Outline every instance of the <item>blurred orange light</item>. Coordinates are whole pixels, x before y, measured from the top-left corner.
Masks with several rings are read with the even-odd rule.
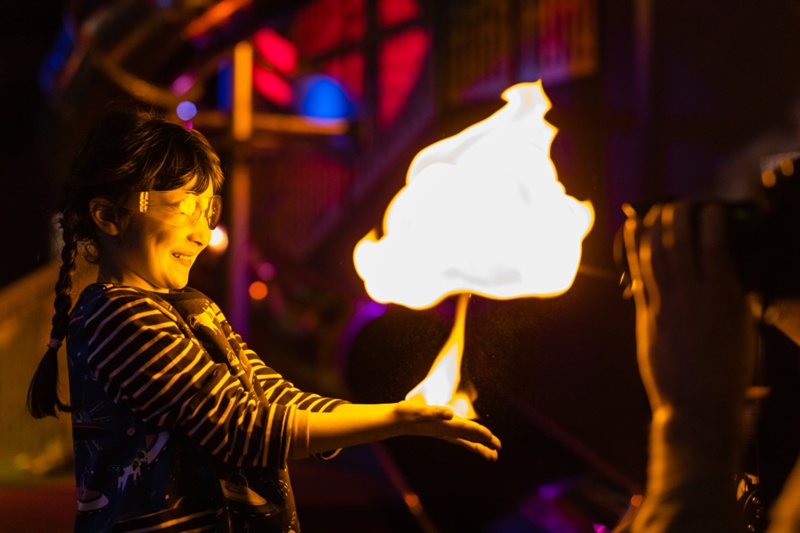
[[[224,252],[228,245],[228,238],[227,233],[222,226],[218,226],[212,231],[209,246],[212,250],[220,252]]]
[[[251,299],[258,301],[266,298],[268,294],[268,286],[262,281],[256,281],[251,283],[248,290]]]

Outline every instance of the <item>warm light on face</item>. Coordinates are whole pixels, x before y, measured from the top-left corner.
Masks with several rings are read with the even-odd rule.
[[[501,95],[508,103],[495,114],[457,134],[425,148],[414,158],[408,172],[406,186],[395,196],[385,214],[382,237],[372,232],[355,245],[354,264],[371,298],[381,303],[396,303],[415,309],[429,308],[450,295],[460,294],[456,323],[451,336],[425,380],[406,397],[422,396],[430,404],[457,407],[461,416],[471,416],[470,398],[460,392],[460,369],[463,340],[463,322],[468,294],[476,294],[500,300],[528,296],[557,296],[571,287],[580,263],[582,242],[594,223],[593,206],[567,195],[549,155],[556,129],[543,119],[551,105],[539,82],[514,85]]]

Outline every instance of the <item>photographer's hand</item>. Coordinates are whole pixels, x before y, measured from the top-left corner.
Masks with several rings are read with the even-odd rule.
[[[624,233],[636,310],[637,353],[641,376],[653,410],[647,493],[638,531],[648,531],[654,515],[661,513],[658,507],[675,509],[675,494],[687,487],[703,487],[705,511],[698,511],[696,502],[682,502],[689,515],[681,519],[699,519],[692,531],[731,531],[733,524],[722,517],[732,518],[733,494],[727,490],[737,466],[741,442],[741,415],[745,392],[751,378],[755,354],[755,332],[746,297],[737,278],[726,245],[723,207],[711,205],[702,209],[697,219],[696,237],[692,227],[692,207],[685,204],[669,204],[652,208],[643,221],[628,219]],[[692,522],[682,522],[682,527],[690,527]]]
[[[800,347],[800,299],[796,298],[782,298],[774,301],[764,310],[761,302],[754,297],[752,301],[753,303],[753,312],[756,317],[762,319],[764,323],[774,326],[782,332],[796,344]]]

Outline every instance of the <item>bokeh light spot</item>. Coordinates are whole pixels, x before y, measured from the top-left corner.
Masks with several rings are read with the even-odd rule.
[[[260,280],[251,283],[248,290],[250,298],[257,301],[262,300],[266,298],[268,294],[268,288],[267,284]]]
[[[209,246],[212,249],[216,251],[221,252],[225,251],[228,245],[228,238],[226,230],[222,226],[218,226],[212,231]]]
[[[314,75],[307,78],[300,83],[299,93],[300,113],[308,118],[329,119],[345,119],[351,117],[354,111],[354,106],[340,82],[334,78],[324,75]]]
[[[177,105],[176,109],[176,113],[180,119],[186,121],[190,120],[196,116],[197,112],[197,108],[195,104],[191,102],[187,101],[182,101]]]

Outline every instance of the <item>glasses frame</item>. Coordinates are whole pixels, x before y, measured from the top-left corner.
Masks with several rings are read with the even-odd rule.
[[[189,196],[193,196],[197,198],[197,206],[192,214],[180,211],[181,215],[192,218],[191,222],[187,224],[176,224],[173,217],[169,216],[158,216],[159,219],[175,227],[182,228],[192,227],[203,217],[206,219],[209,229],[214,230],[221,220],[222,198],[220,195],[206,196],[193,191],[180,191]],[[148,190],[139,192],[137,202],[137,207],[136,211],[140,213],[147,213],[151,207],[176,207],[180,210],[179,205],[184,200],[177,202],[155,202],[152,197],[167,193],[171,193],[176,191],[167,191]],[[209,204],[204,208],[202,199],[207,199]]]

